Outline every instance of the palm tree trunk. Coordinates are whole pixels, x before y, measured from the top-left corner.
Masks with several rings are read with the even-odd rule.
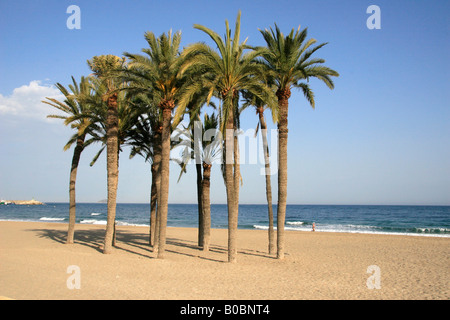
[[[202,197],[203,205],[202,203],[203,215],[202,224],[203,230],[203,237],[201,245],[203,247],[203,251],[209,251],[210,238],[211,224],[210,198],[210,179],[211,169],[212,165],[207,163],[203,162],[203,169],[202,192]]]
[[[287,149],[288,127],[288,100],[291,93],[289,88],[277,91],[279,112],[278,131],[278,174],[278,195],[277,218],[277,259],[284,259],[285,253],[285,218],[286,212],[287,190]]]
[[[161,148],[162,124],[155,127],[155,139],[154,154],[153,163],[155,170],[156,178],[155,176],[156,192],[157,196],[156,197],[156,220],[154,226],[152,229],[154,236],[151,236],[154,238],[153,247],[153,252],[157,253],[159,245],[159,235],[160,215],[161,191],[161,152]]]
[[[116,245],[116,234],[117,236],[116,229],[117,223],[114,218],[114,227],[113,231],[112,246],[115,247]],[[118,144],[117,164],[117,168],[119,168],[119,161],[120,151],[120,147]]]
[[[238,212],[239,201],[240,179],[241,178],[240,171],[240,163],[239,144],[237,135],[234,135],[234,146],[233,150],[234,154],[234,188],[235,194],[234,203],[236,212]],[[236,125],[233,130],[235,134],[237,131]]]
[[[203,202],[203,194],[202,187],[203,183],[202,168],[202,164],[200,163],[196,163],[197,185],[197,192],[198,214],[198,219],[199,219],[198,223],[199,227],[198,228],[198,246],[202,247],[204,240],[204,235],[205,231],[204,229]]]
[[[268,238],[269,242],[268,246],[269,254],[274,254],[275,250],[275,237],[273,216],[272,195],[271,184],[270,165],[269,150],[267,138],[267,126],[264,117],[264,110],[262,107],[258,107],[257,110],[259,117],[264,152],[265,168],[266,195],[268,207],[268,215],[269,221]]]
[[[66,243],[69,244],[73,244],[74,238],[74,234],[76,219],[76,196],[75,189],[77,173],[77,169],[79,162],[81,154],[84,148],[85,134],[78,136],[77,143],[73,155],[71,168],[69,186],[69,220],[68,233]]]
[[[107,223],[104,243],[103,254],[111,254],[114,235],[115,225],[116,205],[116,201],[118,181],[118,121],[117,98],[117,92],[108,96],[107,125],[107,187],[108,191],[107,210]]]
[[[174,102],[165,100],[162,104],[163,118],[162,140],[161,167],[160,199],[161,199],[160,205],[158,205],[158,215],[160,216],[159,235],[159,239],[158,258],[163,259],[165,254],[166,236],[168,209],[169,178],[170,145],[171,125],[171,113],[174,106]]]
[[[155,166],[154,162],[151,167],[152,177],[151,191],[150,198],[150,224],[149,241],[149,245],[154,247],[155,239],[156,216],[157,194],[156,177],[157,175],[155,167]]]
[[[234,168],[233,157],[234,150],[233,143],[234,145],[233,118],[233,113],[231,110],[228,116],[226,127],[224,152],[225,158],[225,181],[227,197],[228,219],[228,262],[235,263],[236,261],[237,248],[236,244],[237,222],[237,214],[235,208],[234,174],[233,173]]]
[[[193,143],[194,157],[196,166],[197,184],[197,194],[198,216],[198,245],[200,248],[203,244],[204,239],[203,216],[202,184],[203,178],[202,173],[201,152],[200,147],[202,143],[202,136],[198,136],[197,132],[202,133],[202,129],[197,125],[200,121],[200,117],[198,113],[195,121],[193,124],[191,117],[188,122],[192,123],[191,135]],[[192,112],[189,112],[190,117]]]
[[[204,234],[203,207],[203,200],[202,183],[203,179],[202,172],[201,151],[200,147],[202,143],[202,127],[198,125],[200,122],[200,117],[197,113],[196,120],[193,124],[192,128],[191,133],[193,140],[194,157],[196,166],[197,182],[197,193],[198,215],[198,245],[200,248],[203,244],[204,238]],[[198,132],[201,132],[200,136],[199,137]]]
[[[239,203],[240,177],[241,179],[240,170],[240,160],[239,147],[238,136],[236,135],[237,131],[236,123],[234,123],[233,130],[233,135],[234,143],[233,147],[234,167],[233,183],[234,189],[234,207],[233,212],[234,210],[233,221],[233,229],[235,234],[234,239],[235,237],[235,254],[237,254],[237,241],[238,225]]]

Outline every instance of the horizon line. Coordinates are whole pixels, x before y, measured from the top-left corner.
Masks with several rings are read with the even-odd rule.
[[[287,205],[312,206],[450,206],[450,204],[369,204],[336,204],[330,203],[326,204],[302,203],[287,203]],[[98,202],[86,201],[80,201],[75,203],[86,204],[107,204],[106,202],[102,202],[96,201]],[[144,204],[149,205],[149,202],[118,202],[115,204]],[[170,205],[198,205],[195,202],[191,203],[181,203],[183,202],[178,203],[167,203]],[[239,205],[267,205],[267,203],[239,203]],[[46,202],[42,201],[44,204],[49,203],[70,203],[67,201],[50,201]],[[227,203],[211,203],[211,205],[227,205]],[[275,202],[272,206],[278,206]]]

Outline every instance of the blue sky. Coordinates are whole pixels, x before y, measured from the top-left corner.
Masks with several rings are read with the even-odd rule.
[[[449,1],[347,1],[286,1],[220,1],[210,0],[174,1],[37,1],[10,1],[0,0],[0,199],[28,199],[33,197],[43,201],[68,201],[68,181],[72,150],[63,153],[62,149],[72,132],[58,121],[49,121],[44,116],[54,111],[39,101],[46,96],[58,96],[54,83],[69,84],[72,75],[77,79],[90,73],[85,60],[101,54],[121,54],[125,51],[137,53],[147,45],[142,34],[150,30],[158,35],[169,30],[182,31],[183,45],[198,41],[211,42],[205,34],[193,28],[193,24],[203,24],[223,35],[227,18],[233,28],[238,9],[242,10],[241,35],[254,45],[265,44],[257,28],[269,28],[276,22],[285,33],[299,26],[308,28],[308,36],[329,44],[315,53],[326,60],[326,65],[341,73],[332,91],[319,81],[310,81],[316,97],[316,110],[311,110],[300,92],[293,92],[289,108],[288,174],[288,203],[315,204],[450,204],[450,88],[448,79],[450,46],[448,15],[450,5]],[[121,153],[118,202],[146,202],[149,196],[151,178],[149,165],[140,158],[128,159],[129,149]],[[93,168],[88,164],[100,146],[92,146],[82,154],[77,183],[77,200],[85,202],[95,202],[106,197],[106,160],[103,155]],[[264,177],[260,175],[261,164],[243,164],[243,185],[241,189],[241,203],[265,203]],[[169,201],[173,203],[196,203],[195,168],[189,165],[187,174],[177,183],[179,168],[172,165]],[[218,167],[213,167],[211,198],[213,203],[226,203],[224,184]],[[71,4],[79,5],[81,12],[81,30],[69,30],[65,24],[70,15],[65,12]],[[369,30],[365,23],[370,16],[365,9],[373,3],[381,8],[381,29]],[[241,125],[244,131],[256,128],[257,118],[252,110],[243,113]],[[277,174],[271,179],[275,203]]]

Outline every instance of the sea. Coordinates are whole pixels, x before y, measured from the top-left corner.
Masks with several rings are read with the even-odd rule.
[[[315,232],[334,232],[380,234],[438,237],[450,237],[450,206],[424,206],[360,205],[287,205],[285,229],[308,232],[312,230],[312,224],[315,223]],[[27,221],[53,223],[68,223],[69,217],[69,203],[47,203],[43,205],[0,205],[0,221]],[[116,220],[118,225],[149,226],[150,206],[145,204],[118,203],[116,211]],[[239,216],[238,229],[260,229],[267,230],[269,225],[267,205],[259,204],[254,205],[242,204],[239,208]],[[168,227],[198,227],[198,210],[196,204],[168,204]],[[107,207],[105,203],[77,203],[76,222],[82,224],[91,224],[106,225]],[[213,228],[227,228],[227,204],[211,204],[211,219]],[[275,216],[274,223],[276,228],[276,204],[272,208]]]

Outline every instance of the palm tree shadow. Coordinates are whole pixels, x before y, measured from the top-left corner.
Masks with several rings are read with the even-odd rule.
[[[115,248],[124,251],[149,258],[151,257],[138,251],[150,252],[149,253],[153,252],[148,243],[148,235],[140,233],[140,234],[128,232],[123,230],[117,230],[116,235],[116,244]],[[104,242],[105,230],[99,229],[93,230],[75,230],[74,239],[74,244],[85,246],[93,249],[99,252],[103,252],[102,249]],[[62,244],[66,244],[67,235],[67,231],[63,230],[47,229],[33,229],[29,230],[36,233],[39,238],[47,238]]]
[[[74,244],[78,244],[89,247],[97,251],[101,252],[101,248],[100,248],[102,240],[104,237],[104,230],[76,230],[74,236]],[[67,235],[67,231],[51,229],[30,229],[30,231],[37,233],[37,236],[41,238],[47,238],[62,244],[66,244]]]
[[[167,238],[167,244],[172,245],[177,247],[181,247],[193,250],[196,252],[190,253],[184,252],[167,249],[165,250],[172,253],[181,254],[186,256],[193,257],[201,259],[216,262],[223,263],[226,261],[208,257],[202,256],[199,252],[203,252],[202,249],[196,242],[188,240],[183,240],[175,238]],[[226,253],[226,249],[222,251],[217,251],[215,252],[222,253]],[[209,251],[214,252],[211,248],[211,246]]]
[[[144,257],[152,259],[155,257],[149,256],[149,254],[153,253],[153,247],[150,246],[149,241],[149,235],[145,233],[140,233],[130,232],[123,230],[116,230],[116,244],[115,248],[124,251]]]
[[[148,241],[149,235],[145,233],[130,232],[119,228],[116,231],[116,249],[147,258],[152,259],[153,248],[149,245]],[[194,241],[176,238],[167,238],[167,243],[170,247],[165,250],[169,252],[216,262],[225,262],[226,258],[222,260],[210,257],[203,256],[198,252],[202,252],[202,248]],[[104,242],[105,230],[101,229],[75,230],[74,239],[74,244],[88,247],[102,254],[102,250]],[[38,237],[50,239],[61,244],[66,244],[67,234],[66,230],[47,229],[33,229],[27,230],[36,233]],[[242,249],[237,252],[241,254],[269,258],[274,258],[267,253],[259,251],[247,249]],[[227,256],[228,248],[215,244],[209,246],[209,252]]]
[[[196,242],[188,240],[183,240],[175,238],[167,238],[167,244],[169,244],[180,247],[183,247],[195,250],[202,250],[202,248],[197,245]],[[276,259],[276,257],[268,254],[269,253],[257,250],[247,249],[241,249],[237,251],[240,254],[251,256],[267,258],[272,259]],[[215,244],[211,244],[209,248],[209,252],[227,255],[228,251],[227,247]],[[220,262],[226,262],[219,260],[200,256],[193,254],[182,253],[189,256],[193,256],[208,260]],[[179,251],[175,253],[180,253]],[[172,252],[174,251],[169,251]]]

